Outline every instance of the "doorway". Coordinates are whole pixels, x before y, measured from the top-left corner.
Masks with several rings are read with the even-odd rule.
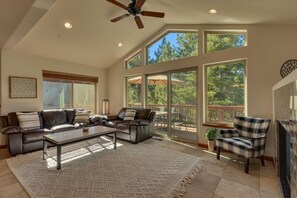
[[[197,132],[197,69],[190,69],[192,70],[171,71],[171,72],[155,74],[146,76],[146,106],[156,112],[155,131],[156,135],[166,137],[185,140],[185,141],[196,142],[198,137]]]

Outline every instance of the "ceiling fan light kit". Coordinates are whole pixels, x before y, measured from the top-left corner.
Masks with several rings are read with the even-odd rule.
[[[137,27],[140,29],[144,28],[144,26],[140,17],[139,16],[139,15],[151,17],[164,18],[165,14],[166,13],[147,11],[142,11],[141,9],[146,0],[131,0],[132,2],[127,6],[115,0],[106,0],[109,2],[123,9],[128,11],[128,13],[115,18],[110,21],[112,22],[116,22],[123,19],[128,17],[133,14]]]

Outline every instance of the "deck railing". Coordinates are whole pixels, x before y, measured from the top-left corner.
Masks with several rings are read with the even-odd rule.
[[[229,106],[213,105],[209,105],[208,108],[208,120],[209,122],[232,123],[235,116],[240,115],[244,115],[244,106]]]
[[[244,106],[230,106],[212,105],[208,105],[207,121],[211,122],[228,123],[233,123],[233,118],[238,115],[244,115]],[[195,124],[196,122],[196,106],[194,105],[172,105],[172,113],[177,116],[179,116],[176,118],[180,120],[182,119],[188,123],[189,124]],[[149,104],[148,107],[154,111],[164,112],[168,112],[166,104]],[[128,105],[131,107],[134,105]]]

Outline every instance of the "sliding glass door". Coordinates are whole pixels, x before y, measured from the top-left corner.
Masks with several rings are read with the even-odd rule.
[[[170,124],[170,136],[173,138],[178,138],[191,141],[197,141],[197,70],[189,70],[187,71],[182,71],[174,72],[170,74]]]
[[[147,107],[151,109],[156,112],[156,116],[155,125],[156,130],[159,135],[166,136],[167,134],[168,128],[168,92],[167,94],[168,86],[168,74],[159,74],[157,75],[153,75],[147,76],[146,80],[147,88],[146,94],[147,100]]]
[[[146,88],[147,107],[156,112],[155,130],[157,134],[190,141],[197,141],[197,70],[188,70],[184,71],[171,72],[160,74],[150,75],[146,77],[146,81],[147,89]]]

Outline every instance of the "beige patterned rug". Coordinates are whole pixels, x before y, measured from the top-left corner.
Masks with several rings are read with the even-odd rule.
[[[8,159],[7,164],[10,169],[31,197],[76,197],[105,197],[103,198],[120,197],[138,198],[147,197],[180,197],[185,193],[187,187],[199,172],[204,163],[202,159],[195,156],[185,154],[142,143],[136,145],[124,142],[118,142],[118,147],[115,151],[111,142],[107,141],[101,142],[100,144],[95,141],[89,141],[81,143],[62,147],[62,170],[56,170],[56,148],[49,148],[49,155],[54,156],[42,161],[42,151],[40,151]]]

